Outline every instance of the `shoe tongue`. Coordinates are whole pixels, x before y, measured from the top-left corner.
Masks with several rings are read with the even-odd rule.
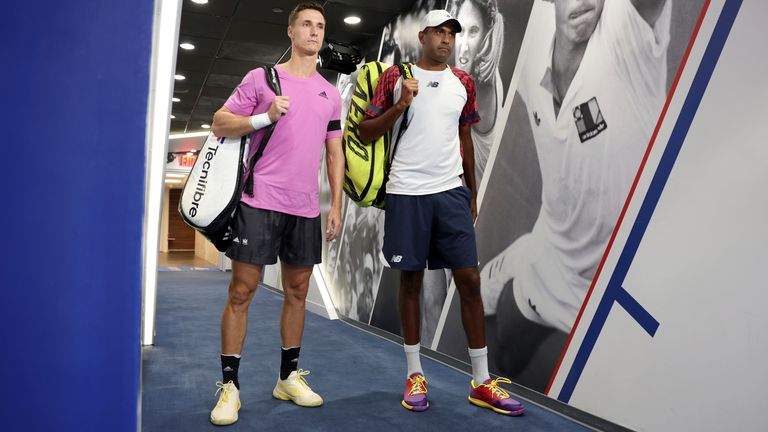
[[[487,379],[482,383],[485,384],[489,384],[493,381],[491,380],[493,379],[489,378]]]
[[[418,372],[416,372],[414,373],[409,376],[409,378],[413,378],[417,376],[423,376],[423,374]]]

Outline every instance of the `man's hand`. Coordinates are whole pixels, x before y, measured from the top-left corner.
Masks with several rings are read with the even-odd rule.
[[[330,208],[332,209],[328,212],[326,230],[326,240],[330,242],[336,239],[341,232],[342,221],[341,214],[341,210],[338,208]]]
[[[400,105],[403,109],[411,104],[414,98],[418,93],[418,86],[419,82],[415,79],[405,79],[403,81],[401,94],[400,99],[397,104]]]
[[[473,224],[476,223],[477,215],[477,203],[476,196],[477,195],[473,194],[471,200],[471,210],[472,220]]]
[[[268,115],[270,119],[273,123],[277,121],[284,115],[288,112],[290,104],[290,96],[276,96],[274,100],[270,106],[268,111]]]

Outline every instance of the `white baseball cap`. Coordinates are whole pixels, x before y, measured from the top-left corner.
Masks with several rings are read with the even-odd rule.
[[[457,33],[462,31],[461,25],[448,11],[441,9],[438,9],[429,11],[421,20],[421,31],[429,27],[437,27],[445,23],[450,21],[456,28]]]

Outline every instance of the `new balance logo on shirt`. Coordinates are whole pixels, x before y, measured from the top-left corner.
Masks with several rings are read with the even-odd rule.
[[[427,87],[436,88],[439,86],[439,82],[431,81],[427,84]]]
[[[322,92],[318,94],[320,96],[326,99],[328,99],[328,97],[325,91],[322,91]]]

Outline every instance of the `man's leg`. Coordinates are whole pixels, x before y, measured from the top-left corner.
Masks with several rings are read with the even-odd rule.
[[[305,377],[310,372],[297,368],[304,327],[306,302],[306,298],[314,264],[321,263],[322,243],[320,217],[310,218],[288,215],[284,215],[285,227],[280,248],[282,286],[284,291],[284,300],[281,315],[281,361],[280,374],[272,394],[275,398],[292,401],[300,406],[315,407],[322,405],[323,399],[310,388]]]
[[[420,295],[424,271],[401,271],[399,298],[399,306],[404,342],[407,345],[414,345],[420,343]]]
[[[469,349],[480,349],[486,347],[484,316],[482,299],[480,293],[480,279],[479,272],[477,267],[467,267],[469,268],[453,269],[453,275],[457,291],[460,297],[461,314],[462,322],[467,337]]]
[[[523,406],[499,386],[499,382],[511,382],[505,378],[491,380],[488,370],[487,350],[485,334],[485,320],[480,289],[480,278],[475,235],[471,212],[471,192],[465,186],[436,194],[435,201],[438,208],[435,212],[437,222],[429,257],[430,268],[451,268],[460,300],[462,322],[468,342],[468,351],[472,364],[473,378],[470,385],[469,401],[474,404],[506,415],[521,415],[524,411]]]
[[[281,315],[280,328],[282,345],[280,377],[283,380],[287,379],[291,372],[297,370],[299,353],[304,327],[306,300],[310,278],[312,273],[312,266],[297,266],[281,263],[282,286],[284,291],[284,300]]]
[[[505,415],[519,415],[524,413],[523,405],[510,397],[508,393],[498,386],[498,381],[505,382],[511,382],[507,379],[491,380],[488,369],[487,355],[488,351],[485,338],[485,320],[480,292],[480,278],[477,266],[459,269],[454,269],[453,273],[457,291],[460,297],[462,321],[469,345],[469,354],[472,365],[473,375],[469,398],[469,402]]]
[[[250,264],[232,260],[232,276],[228,290],[228,296],[221,319],[221,347],[223,355],[240,355],[244,344],[247,330],[248,310],[262,276],[263,266]]]
[[[412,196],[387,194],[387,209],[385,213],[384,236],[382,250],[392,269],[400,270],[399,310],[407,364],[407,373],[406,386],[401,403],[404,408],[414,411],[425,411],[428,407],[426,382],[420,362],[420,295],[432,228],[432,205],[428,196]]]
[[[323,404],[322,398],[311,389],[304,378],[309,372],[297,368],[301,342],[303,334],[305,314],[305,304],[309,283],[312,272],[312,266],[296,266],[287,264],[281,263],[282,284],[284,292],[284,299],[281,317],[281,337],[282,341],[280,374],[272,394],[275,398],[292,401],[300,406],[309,407],[317,407]]]
[[[424,271],[412,271],[402,270],[400,279],[399,306],[401,322],[407,365],[407,380],[403,398],[401,404],[407,409],[418,412],[426,410],[429,406],[426,394],[426,381],[420,361],[420,296]]]
[[[247,330],[248,309],[260,280],[263,266],[244,263],[232,260],[232,277],[229,285],[228,296],[221,319],[221,360],[223,380],[219,385],[220,397],[210,416],[211,422],[218,425],[227,425],[236,422],[238,418],[237,413],[240,407],[238,373],[240,358]]]

